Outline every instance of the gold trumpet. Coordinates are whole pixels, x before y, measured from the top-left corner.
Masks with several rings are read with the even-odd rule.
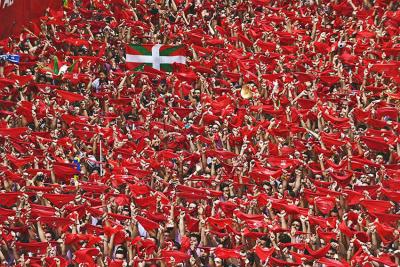
[[[251,85],[250,84],[246,84],[242,86],[241,91],[240,93],[242,98],[247,99],[249,99],[253,97],[253,93],[251,89],[252,89]]]

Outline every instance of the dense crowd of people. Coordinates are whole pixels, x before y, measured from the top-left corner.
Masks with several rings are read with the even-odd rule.
[[[394,267],[400,265],[400,175],[399,110],[400,2],[392,0],[303,0],[299,1],[255,0],[69,0],[62,11],[48,9],[40,21],[29,23],[21,34],[0,41],[0,54],[16,54],[21,57],[18,64],[2,60],[0,64],[0,158],[1,191],[0,196],[0,266],[276,266],[339,267],[343,266]],[[157,44],[184,45],[187,49],[186,65],[175,64],[172,72],[158,71],[146,65],[133,70],[125,63],[125,49],[127,44]]]

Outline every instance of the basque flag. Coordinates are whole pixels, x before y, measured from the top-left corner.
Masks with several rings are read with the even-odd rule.
[[[142,45],[128,45],[126,48],[126,64],[129,69],[134,69],[146,65],[150,66],[155,69],[159,70],[168,71],[173,71],[172,64],[175,63],[186,64],[186,53],[187,51],[185,45],[172,46],[174,45],[152,44],[144,44]]]

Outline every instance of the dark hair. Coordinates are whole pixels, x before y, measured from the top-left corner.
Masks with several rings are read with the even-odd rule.
[[[196,233],[192,233],[188,236],[190,237],[194,237],[198,240],[196,241],[199,242],[201,241],[200,235]]]
[[[222,192],[225,187],[229,187],[230,186],[226,183],[221,183],[220,185],[220,189]]]
[[[125,248],[121,246],[117,248],[115,254],[124,254],[122,255],[126,256],[126,252],[127,252]]]
[[[280,235],[279,236],[279,242],[284,243],[290,243],[291,241],[291,239],[289,235],[285,233],[284,233]]]
[[[272,244],[270,237],[267,235],[264,236],[260,238],[260,239],[266,242],[266,247],[270,248]]]
[[[124,206],[123,209],[123,211],[127,211],[130,212],[130,210],[129,206]]]
[[[43,174],[39,175],[36,177],[36,179],[37,181],[42,182],[43,182],[45,178]]]
[[[55,240],[53,239],[57,239],[56,238],[55,234],[52,230],[48,229],[46,231],[45,229],[45,234],[50,234],[52,239]]]

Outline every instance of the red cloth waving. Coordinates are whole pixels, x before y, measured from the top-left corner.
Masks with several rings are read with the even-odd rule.
[[[329,214],[330,211],[335,207],[336,199],[333,197],[316,197],[314,201],[316,205],[317,208],[324,214]]]
[[[263,261],[264,261],[270,258],[270,257],[273,253],[276,250],[273,248],[269,249],[265,248],[261,248],[260,246],[256,246],[255,251],[255,252],[259,258]]]
[[[6,193],[0,193],[0,205],[7,207],[10,207],[14,205],[18,200],[20,195],[21,197],[22,193],[16,192],[8,192]]]
[[[392,205],[389,201],[375,200],[363,200],[359,203],[364,207],[370,212],[386,213],[392,206]]]
[[[220,258],[222,259],[226,259],[233,258],[240,259],[241,257],[241,256],[238,250],[234,249],[221,248],[219,247],[215,249],[215,255]]]
[[[43,197],[50,201],[52,203],[57,207],[60,208],[65,205],[74,200],[75,199],[75,195],[69,194],[44,194]]]
[[[179,251],[174,251],[162,250],[161,253],[162,257],[166,258],[168,261],[171,257],[176,261],[174,262],[180,263],[185,261],[189,259],[190,257],[191,256],[183,252]]]
[[[145,218],[141,216],[136,216],[136,220],[141,224],[146,231],[150,231],[155,230],[159,228],[159,224],[149,219]]]
[[[326,254],[329,250],[331,246],[330,244],[329,244],[324,247],[314,251],[314,250],[311,249],[307,243],[306,245],[306,249],[309,253],[309,254],[315,258],[320,258],[326,255]]]
[[[75,252],[75,261],[78,263],[86,264],[89,267],[95,267],[96,265],[95,261],[93,260],[93,256],[97,256],[99,254],[99,250],[96,248],[89,248],[85,249],[82,249]]]

